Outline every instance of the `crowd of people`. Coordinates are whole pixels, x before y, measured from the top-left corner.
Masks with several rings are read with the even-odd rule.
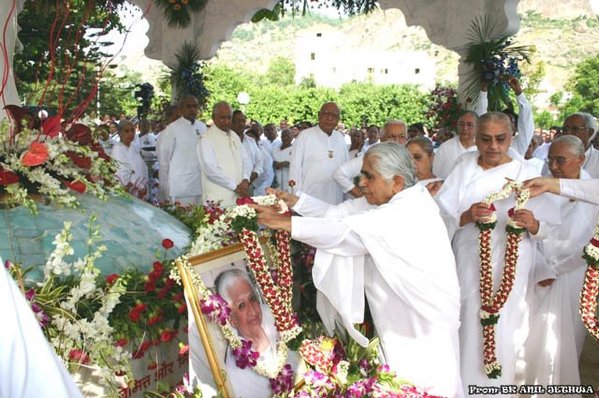
[[[134,138],[132,123],[123,121],[103,134],[101,142],[119,163],[118,179],[139,198],[193,204],[215,201],[228,208],[240,197],[274,192],[294,210],[296,216],[281,215],[268,208],[257,207],[262,225],[290,231],[293,238],[318,248],[313,273],[322,321],[331,330],[340,323],[359,343],[365,339],[352,325],[362,322],[366,304],[370,308],[386,362],[401,376],[438,395],[456,397],[473,394],[472,386],[489,387],[528,384],[580,385],[578,362],[586,332],[578,314],[578,299],[586,265],[580,253],[593,234],[598,213],[599,187],[599,157],[596,119],[583,111],[567,116],[562,125],[545,132],[534,128],[533,112],[516,78],[508,81],[516,97],[519,112],[488,112],[485,86],[473,111],[462,112],[456,123],[456,133],[443,128],[429,134],[421,123],[410,125],[392,118],[383,125],[346,128],[341,122],[341,110],[333,101],[322,104],[314,126],[305,121],[289,127],[287,122],[263,125],[221,101],[213,106],[208,125],[200,120],[197,98],[186,96],[170,109],[160,133],[157,124],[139,126],[139,136]],[[491,378],[481,323],[481,306],[485,307],[484,296],[497,291],[506,275],[507,223],[514,223],[525,231],[519,244],[513,283],[498,313],[494,353],[501,370]],[[491,286],[482,291],[478,225],[496,216],[496,226],[490,237]],[[515,197],[499,200],[491,208],[484,198],[502,188],[507,180],[526,182],[534,197],[514,212]],[[570,198],[561,198],[544,192],[560,193]]]

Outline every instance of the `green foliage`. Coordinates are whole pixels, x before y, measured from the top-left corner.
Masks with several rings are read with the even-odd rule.
[[[307,80],[298,86],[291,85],[291,61],[276,58],[265,76],[254,76],[219,65],[211,65],[206,67],[207,86],[211,93],[208,103],[209,109],[215,103],[222,100],[232,103],[233,108],[240,108],[236,95],[243,91],[250,93],[250,102],[243,109],[247,116],[262,123],[277,122],[284,118],[293,123],[306,120],[316,122],[318,112],[323,102],[336,101],[342,110],[341,120],[348,125],[359,125],[364,121],[370,124],[382,124],[390,119],[402,119],[408,122],[424,121],[423,116],[427,108],[427,96],[414,86],[406,85],[389,85],[381,86],[370,83],[349,83],[336,90],[316,86],[315,82]]]
[[[93,105],[99,105],[99,116],[106,114],[113,115],[118,115],[122,112],[128,115],[135,115],[138,102],[134,97],[135,85],[142,81],[142,77],[140,73],[126,70],[120,77],[108,69],[100,81],[98,90],[99,96],[99,102]]]
[[[535,112],[534,115],[535,126],[544,129],[548,129],[552,126],[560,124],[560,122],[556,119],[552,113],[547,110],[543,110],[540,112]]]
[[[578,108],[574,111],[579,111],[588,112],[594,115],[599,115],[599,53],[586,59],[577,65],[566,86],[573,92],[573,96],[564,107],[569,109]]]
[[[540,85],[544,78],[546,74],[545,67],[545,62],[540,61],[534,65],[528,64],[522,68],[523,75],[523,79],[525,87],[523,90],[526,96],[529,101],[534,101],[534,98],[539,94],[540,90]]]
[[[123,1],[102,0],[98,1],[84,0],[73,2],[58,2],[47,0],[25,1],[23,10],[19,15],[20,30],[17,36],[23,45],[22,51],[15,54],[13,66],[18,89],[27,104],[37,104],[61,108],[68,110],[93,99],[93,89],[101,59],[105,56],[102,49],[107,45],[113,44],[101,40],[105,35],[114,30],[121,32],[124,28],[121,24],[116,9]]]
[[[416,86],[406,85],[376,85],[369,83],[349,83],[341,86],[338,102],[342,110],[342,120],[348,125],[359,125],[363,122],[369,125],[374,124],[381,125],[389,119],[401,119],[409,123],[423,121],[423,116],[427,109],[427,96],[419,91]]]
[[[280,86],[289,86],[294,84],[295,70],[295,64],[290,60],[286,58],[281,57],[277,57],[272,59],[270,63],[267,71],[263,79],[265,84],[270,84]]]

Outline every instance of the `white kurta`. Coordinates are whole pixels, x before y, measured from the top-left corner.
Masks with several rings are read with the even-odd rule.
[[[579,201],[571,201],[566,198],[559,198],[562,224],[541,242],[541,251],[556,276],[554,283],[547,287],[538,286],[535,280],[531,304],[530,334],[526,343],[526,384],[555,385],[580,385],[580,379],[578,363],[586,335],[586,331],[579,314],[579,299],[586,269],[586,263],[581,254],[585,245],[593,235],[599,207]],[[583,171],[583,178],[588,180],[588,175]]]
[[[453,236],[452,245],[456,260],[461,293],[461,313],[460,344],[461,376],[466,392],[469,385],[490,386],[511,385],[515,384],[517,358],[522,348],[528,332],[526,296],[530,274],[535,263],[536,247],[529,234],[525,233],[519,245],[519,255],[513,288],[502,310],[496,329],[496,351],[498,360],[502,367],[502,376],[496,379],[489,379],[484,372],[483,361],[483,340],[479,314],[481,304],[479,288],[480,263],[479,258],[479,232],[473,222],[459,228],[460,215],[474,203],[481,202],[488,194],[499,191],[506,182],[506,177],[518,181],[522,181],[539,175],[531,166],[514,159],[507,163],[485,171],[477,164],[478,152],[463,155],[463,160],[457,164],[436,197],[444,215],[450,236]],[[505,229],[508,209],[514,206],[514,196],[496,203],[497,224],[491,235],[493,278],[495,292],[499,286],[503,269],[506,240]],[[554,224],[559,221],[559,214],[554,201],[547,195],[542,195],[529,201],[525,207],[532,211],[539,221]],[[540,231],[536,239],[543,238]],[[550,227],[543,230],[550,233]]]
[[[458,136],[456,136],[448,140],[441,145],[435,155],[433,162],[433,174],[440,178],[445,179],[449,175],[460,156],[466,152],[471,151],[476,151],[477,149],[475,145],[465,148],[461,143]]]
[[[262,153],[253,137],[247,136],[244,132],[244,138],[242,142],[244,148],[247,155],[244,161],[244,170],[251,170],[251,173],[256,173],[258,176],[262,174],[263,170],[263,158]]]
[[[196,120],[193,125],[188,119],[182,117],[169,124],[160,134],[157,143],[157,155],[159,163],[159,179],[161,190],[167,199],[173,202],[182,197],[199,197],[202,193],[202,187],[200,175],[200,163],[196,150],[196,146],[200,136],[205,133],[206,127],[204,123]]]
[[[243,167],[245,152],[242,148],[242,144],[237,134],[231,131],[225,132],[214,125],[202,136],[197,146],[198,156],[201,161],[201,172],[203,191],[203,196],[202,201],[220,201],[222,206],[227,207],[235,205],[236,201],[236,197],[235,189],[244,178]]]
[[[0,260],[0,320],[2,324],[0,331],[0,398],[24,397],[48,398],[61,397],[69,398],[82,396],[62,363],[57,357],[42,333],[39,323],[18,287],[5,268],[4,261]]]
[[[274,179],[273,160],[267,150],[261,145],[259,145],[259,149],[261,153],[262,169],[262,173],[253,183],[254,191],[254,195],[258,196],[262,196],[266,195],[266,189],[270,187]],[[254,138],[247,138],[250,139]]]
[[[599,178],[599,150],[596,149],[591,145],[585,154],[585,161],[583,165],[583,169],[593,178]]]
[[[280,168],[274,170],[275,174],[280,190],[285,191],[291,192],[290,188],[288,184],[289,178],[289,166]],[[280,146],[273,149],[273,160],[277,162],[290,162],[292,149],[292,145],[282,150]]]
[[[337,184],[341,187],[344,193],[348,192],[355,187],[355,178],[360,175],[363,162],[363,155],[358,157],[352,157],[351,159],[344,163],[335,170],[333,174],[333,178]]]
[[[564,196],[594,204],[599,205],[599,179],[583,180],[564,179],[560,179],[560,193]]]
[[[351,326],[362,321],[366,297],[372,314],[375,328],[381,340],[382,352],[387,362],[400,378],[406,379],[433,394],[452,397],[463,396],[459,375],[458,331],[459,323],[459,291],[453,255],[438,208],[426,189],[419,185],[397,193],[386,205],[371,206],[363,198],[347,201],[337,206],[329,206],[303,194],[294,209],[301,214],[322,217],[292,217],[292,237],[318,248],[313,271],[314,282],[319,292],[319,312],[330,332],[336,312],[353,339],[363,345],[368,341]]]
[[[113,147],[111,155],[118,163],[118,167],[116,175],[122,185],[126,187],[131,183],[131,194],[147,188],[148,176],[148,170],[145,162],[139,153],[136,147],[132,144],[128,147],[118,141]]]
[[[290,179],[296,182],[295,191],[304,192],[319,199],[331,204],[339,204],[343,199],[343,193],[340,187],[334,182],[332,175],[336,168],[348,160],[348,151],[342,134],[337,131],[333,131],[330,136],[321,130],[318,125],[301,132],[294,142],[290,166]]]
[[[582,167],[592,178],[599,178],[599,150],[597,150],[592,146],[590,146],[585,153],[585,160]],[[551,176],[547,163],[545,163],[543,167],[542,175],[547,176]]]

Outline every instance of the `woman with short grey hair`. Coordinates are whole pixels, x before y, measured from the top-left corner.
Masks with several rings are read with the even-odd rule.
[[[377,159],[375,163],[377,170],[385,180],[390,180],[397,175],[404,177],[404,189],[413,186],[416,182],[416,178],[414,166],[411,159],[411,155],[403,145],[393,142],[383,142],[369,148],[365,156],[371,156]]]

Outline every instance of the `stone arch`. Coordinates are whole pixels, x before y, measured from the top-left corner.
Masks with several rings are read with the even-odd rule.
[[[150,27],[147,33],[149,43],[145,50],[146,56],[153,59],[160,60],[166,65],[171,67],[176,65],[176,53],[184,42],[194,43],[199,47],[201,59],[207,59],[213,56],[223,42],[230,39],[234,30],[238,25],[248,22],[259,9],[272,9],[279,0],[246,0],[208,1],[204,10],[193,15],[190,25],[185,28],[177,28],[169,27],[161,9],[156,6],[152,0],[129,0],[130,3],[139,6],[145,13],[145,17],[149,23]]]

